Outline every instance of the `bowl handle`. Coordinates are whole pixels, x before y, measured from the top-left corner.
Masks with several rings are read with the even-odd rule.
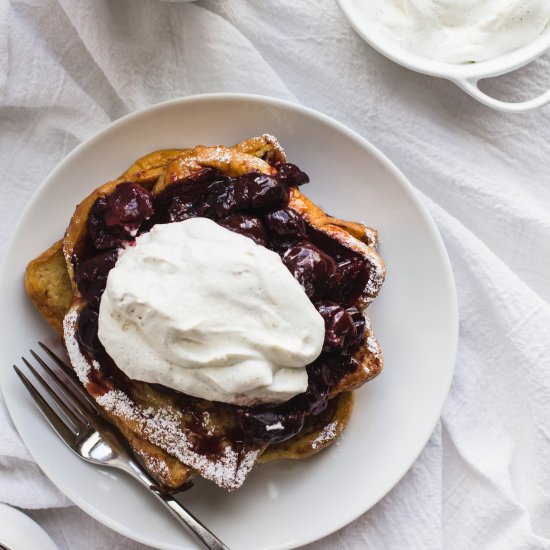
[[[501,111],[512,113],[519,113],[528,111],[542,106],[550,102],[550,90],[548,90],[536,98],[522,102],[511,103],[495,99],[481,91],[478,86],[479,78],[474,79],[453,79],[454,83],[470,95],[482,103],[488,106]]]

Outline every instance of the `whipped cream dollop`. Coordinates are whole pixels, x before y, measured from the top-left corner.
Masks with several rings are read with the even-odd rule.
[[[539,36],[549,23],[550,11],[550,0],[356,0],[368,19],[370,27],[383,38],[399,44],[403,48],[420,55],[441,61],[453,63],[477,62],[494,58],[529,43]]]
[[[126,248],[109,274],[105,291],[102,295],[99,314],[99,339],[119,368],[130,378],[163,385],[193,396],[215,401],[246,405],[283,402],[307,389],[308,379],[305,367],[320,355],[324,339],[324,322],[298,282],[284,265],[278,255],[244,236],[231,231],[206,218],[192,218],[184,221],[154,226],[151,231],[138,237],[135,246]]]

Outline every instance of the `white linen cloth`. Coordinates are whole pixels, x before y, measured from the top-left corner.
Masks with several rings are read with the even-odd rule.
[[[0,207],[0,254],[24,205],[47,173],[76,145],[113,120],[129,112],[166,99],[204,92],[253,92],[294,100],[329,114],[359,132],[386,153],[408,176],[435,218],[448,249],[455,274],[460,306],[460,342],[454,381],[439,424],[421,456],[401,482],[375,507],[343,530],[310,547],[325,549],[435,548],[550,549],[550,107],[525,115],[504,115],[482,106],[447,82],[409,72],[378,55],[355,34],[332,0],[206,0],[192,4],[174,4],[143,0],[0,0],[0,171],[3,180]],[[46,528],[62,549],[145,548],[98,524],[70,504],[38,470],[16,434],[4,408],[0,406],[0,501],[23,507]],[[513,99],[530,97],[549,85],[550,59],[546,56],[529,69],[491,84],[490,89]]]

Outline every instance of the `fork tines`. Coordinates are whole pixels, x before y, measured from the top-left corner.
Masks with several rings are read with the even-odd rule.
[[[99,414],[97,407],[81,385],[72,369],[49,348],[43,342],[38,343],[55,366],[51,366],[33,350],[30,350],[35,366],[23,356],[23,362],[39,384],[33,382],[14,364],[14,368],[17,374],[44,415],[55,430],[70,446],[74,446],[76,438],[86,429],[90,427],[90,420]]]

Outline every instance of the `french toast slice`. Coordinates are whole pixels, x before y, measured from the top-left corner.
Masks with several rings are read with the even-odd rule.
[[[71,304],[73,292],[63,252],[63,243],[61,239],[28,264],[25,277],[25,289],[28,296],[48,323],[59,336],[63,338],[63,319]]]
[[[65,343],[75,370],[88,391],[96,398],[104,413],[123,433],[157,481],[168,488],[176,488],[188,484],[196,472],[230,490],[239,487],[255,463],[284,458],[301,458],[317,452],[338,438],[348,421],[353,399],[350,391],[378,374],[382,368],[381,353],[369,323],[365,324],[365,340],[354,356],[358,368],[346,374],[331,388],[329,405],[321,414],[306,417],[306,422],[300,433],[286,441],[269,445],[232,440],[230,436],[236,422],[233,406],[191,398],[186,399],[161,391],[151,385],[135,381],[121,383],[106,374],[95,360],[80,349],[76,337],[78,319],[86,304],[78,289],[75,276],[75,260],[87,251],[87,221],[92,207],[100,197],[107,197],[123,182],[139,183],[157,197],[165,196],[172,187],[185,185],[191,195],[201,189],[203,173],[213,170],[226,176],[235,177],[252,172],[267,174],[275,174],[274,164],[285,161],[284,152],[274,137],[265,135],[228,148],[221,146],[157,151],[139,159],[119,178],[100,187],[77,206],[62,243],[55,243],[51,248],[29,264],[25,279],[27,293],[38,309],[59,335],[63,323]],[[361,297],[361,306],[365,307],[374,299],[382,284],[385,272],[384,265],[375,250],[377,242],[377,232],[361,224],[347,222],[328,216],[301,193],[297,187],[291,187],[288,206],[300,214],[307,223],[321,234],[360,255],[370,266],[369,278]],[[201,434],[209,433],[206,452],[197,452],[193,429]]]
[[[25,282],[28,295],[39,311],[57,334],[63,336],[63,320],[68,310],[68,301],[67,296],[72,297],[72,292],[62,250],[62,242],[58,241],[45,253],[29,263],[26,271]],[[318,452],[340,437],[351,415],[353,403],[353,393],[348,391],[339,394],[337,400],[331,400],[328,408],[318,417],[312,417],[305,425],[300,434],[284,442],[268,446],[259,458],[260,464],[282,459],[298,459],[305,458]],[[171,489],[176,489],[192,479],[193,473],[178,460],[159,447],[136,435],[126,423],[121,421],[115,416],[108,416],[129,442],[131,447],[142,459],[145,466],[160,484]]]

